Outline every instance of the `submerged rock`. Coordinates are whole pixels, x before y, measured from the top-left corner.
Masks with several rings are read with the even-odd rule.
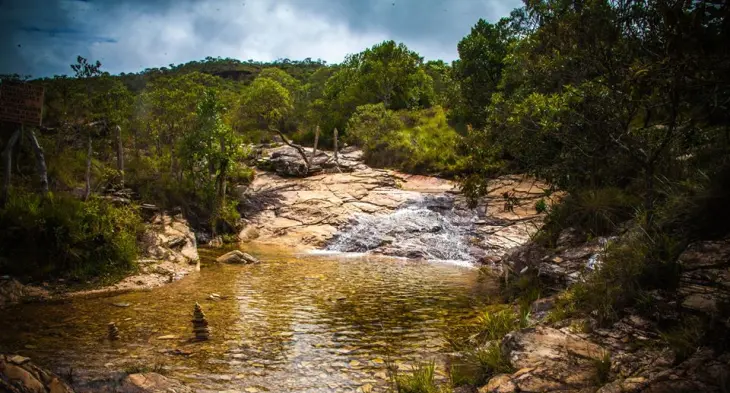
[[[72,389],[56,375],[39,367],[31,362],[29,358],[20,356],[0,355],[0,391],[11,393],[73,393]]]
[[[238,250],[233,250],[216,258],[216,261],[220,263],[243,264],[256,264],[261,262],[258,259],[248,254]]]
[[[128,375],[122,382],[121,386],[117,392],[124,393],[167,393],[171,392],[180,393],[191,393],[192,390],[178,381],[171,379],[159,374],[150,372],[151,373],[140,373]]]

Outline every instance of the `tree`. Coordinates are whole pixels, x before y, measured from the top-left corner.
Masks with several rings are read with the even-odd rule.
[[[76,64],[72,64],[71,67],[74,72],[77,79],[83,79],[86,88],[87,98],[82,102],[86,105],[81,105],[86,111],[89,116],[93,106],[92,101],[93,90],[89,80],[101,75],[100,68],[101,64],[98,60],[94,63],[90,63],[84,58],[78,55]],[[93,128],[97,124],[91,123],[84,126],[87,130],[87,153],[85,177],[85,182],[84,201],[89,199],[91,192],[91,170],[93,150],[92,140]]]
[[[278,82],[272,79],[265,77],[257,77],[244,95],[240,105],[239,114],[239,122],[246,128],[264,129],[275,133],[279,135],[283,142],[297,150],[308,168],[310,167],[310,163],[303,148],[289,141],[281,130],[284,120],[293,108],[292,100],[289,91]]]
[[[504,60],[507,55],[510,43],[515,39],[509,27],[509,19],[503,18],[497,24],[492,24],[480,19],[468,35],[458,43],[459,60],[454,62],[454,79],[459,82],[462,105],[465,107],[459,109],[464,121],[476,128],[480,128],[484,126],[487,116],[487,110],[492,94],[498,91],[504,66]]]

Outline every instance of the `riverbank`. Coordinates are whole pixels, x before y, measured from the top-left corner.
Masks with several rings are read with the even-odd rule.
[[[646,292],[646,301],[632,307],[613,310],[617,318],[608,322],[599,320],[600,310],[587,313],[579,311],[574,304],[575,286],[583,283],[601,267],[612,245],[631,234],[595,239],[585,242],[576,239],[573,231],[564,232],[555,248],[548,249],[532,243],[515,249],[505,258],[505,268],[514,274],[506,280],[521,289],[512,295],[518,297],[513,306],[527,318],[519,329],[501,330],[491,322],[481,326],[496,335],[492,340],[480,343],[477,350],[494,354],[495,359],[482,364],[486,371],[480,393],[543,392],[598,392],[665,393],[682,391],[725,392],[730,385],[730,358],[724,333],[730,328],[730,320],[724,319],[722,308],[729,301],[725,289],[730,283],[727,269],[730,258],[730,238],[691,243],[679,257],[679,267],[682,272],[675,297],[661,291]],[[539,292],[535,293],[535,277],[543,283]],[[531,303],[524,303],[533,296],[539,298]],[[468,362],[468,350],[462,360]]]

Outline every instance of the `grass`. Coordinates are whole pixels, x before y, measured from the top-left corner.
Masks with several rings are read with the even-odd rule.
[[[444,393],[448,391],[446,387],[438,385],[435,380],[435,363],[432,361],[427,363],[422,363],[414,366],[410,374],[399,374],[396,367],[388,366],[391,371],[391,379],[396,393]]]
[[[452,382],[455,386],[467,385],[476,386],[480,386],[488,382],[490,378],[497,374],[510,373],[514,371],[509,359],[504,356],[498,342],[493,342],[484,346],[464,352],[460,362],[452,364],[450,371]]]
[[[696,352],[705,334],[705,325],[702,320],[696,317],[686,317],[682,322],[675,326],[660,333],[661,338],[671,348],[675,355],[675,363],[677,364],[687,359]]]
[[[597,386],[601,386],[605,384],[609,381],[610,377],[611,365],[611,355],[609,351],[604,351],[597,357],[593,359],[593,364],[595,368],[594,382]]]
[[[502,339],[508,333],[517,329],[526,327],[529,323],[529,313],[518,314],[511,308],[507,308],[496,312],[484,311],[477,319],[477,326],[478,332],[477,336],[480,342],[487,342]]]

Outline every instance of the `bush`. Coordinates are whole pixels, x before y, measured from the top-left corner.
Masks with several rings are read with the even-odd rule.
[[[114,278],[135,268],[134,262],[137,254],[136,236],[142,231],[141,219],[134,207],[116,207],[102,200],[95,199],[85,202],[63,195],[55,195],[45,200],[34,194],[14,191],[4,208],[0,210],[0,253],[0,269],[3,273],[34,279],[42,279],[58,276],[81,280],[96,276],[106,279]]]
[[[360,106],[348,123],[347,140],[363,148],[365,162],[370,166],[395,168],[409,173],[426,174],[437,174],[449,177],[461,173],[465,165],[465,158],[458,152],[462,137],[447,123],[446,114],[440,106],[422,110],[392,112],[386,109],[382,104]]]

